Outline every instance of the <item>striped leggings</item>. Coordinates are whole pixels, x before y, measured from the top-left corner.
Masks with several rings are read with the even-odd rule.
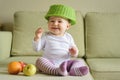
[[[65,61],[68,62],[66,63],[66,66],[64,66],[64,65],[62,66],[62,64],[64,64],[65,62],[64,62],[61,64],[60,67],[55,67],[53,63],[49,61],[48,59],[41,57],[37,59],[37,61],[36,61],[36,66],[39,71],[40,71],[47,74],[50,74],[50,75],[62,75],[62,74],[59,72],[59,69],[60,67],[62,68],[63,67],[63,68],[66,68],[67,73],[70,73],[72,76],[76,75],[75,76],[82,76],[83,74],[86,75],[88,73],[88,70],[85,64],[84,64],[84,61],[81,60],[68,60],[68,61]],[[85,69],[86,69],[87,72],[85,72]],[[84,73],[80,71],[84,71]],[[85,69],[84,68],[83,66],[85,66]],[[83,70],[82,67],[83,67]],[[80,67],[80,68],[79,68]],[[82,69],[82,70],[81,69]],[[63,75],[64,75],[64,74]]]
[[[58,68],[54,66],[52,62],[51,63],[48,59],[41,57],[37,59],[36,64],[37,69],[41,72],[48,74],[55,75],[59,75],[58,70]]]

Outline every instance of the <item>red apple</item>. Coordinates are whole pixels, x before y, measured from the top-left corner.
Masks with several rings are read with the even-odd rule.
[[[19,61],[20,65],[21,63],[22,68],[21,72],[23,72],[23,68],[28,64],[22,61]]]

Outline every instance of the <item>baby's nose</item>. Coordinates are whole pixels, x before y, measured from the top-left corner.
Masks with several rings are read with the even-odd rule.
[[[58,25],[58,22],[56,21],[55,20],[54,25]]]

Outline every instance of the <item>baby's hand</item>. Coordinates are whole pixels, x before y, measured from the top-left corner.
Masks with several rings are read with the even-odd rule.
[[[77,47],[74,46],[70,48],[69,51],[71,56],[73,57],[77,57],[78,53],[78,51]]]
[[[38,28],[35,32],[35,34],[34,41],[38,41],[41,37],[43,33],[44,30],[42,28]]]

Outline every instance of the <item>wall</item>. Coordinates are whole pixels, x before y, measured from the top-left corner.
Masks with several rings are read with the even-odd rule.
[[[14,12],[19,11],[44,11],[48,10],[48,9],[51,4],[56,4],[54,3],[61,4],[65,4],[71,6],[77,10],[81,11],[81,12],[84,16],[86,12],[92,12],[90,11],[95,12],[120,12],[120,0],[0,0],[0,22],[4,24],[11,23],[13,23],[13,16]]]

